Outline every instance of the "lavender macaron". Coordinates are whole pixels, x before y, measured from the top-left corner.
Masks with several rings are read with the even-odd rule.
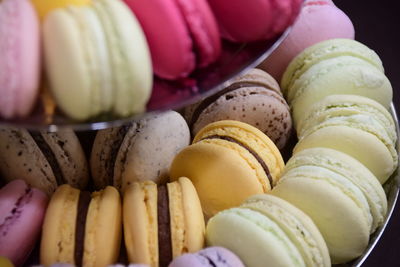
[[[227,267],[231,266],[238,267],[244,267],[244,265],[238,257],[234,253],[229,250],[222,247],[211,247],[201,250],[196,253],[188,253],[181,256],[175,259],[170,263],[169,267],[189,267],[187,266],[194,267]]]
[[[276,144],[279,149],[283,148],[291,134],[292,124],[289,107],[283,97],[278,83],[267,73],[259,69],[251,69],[249,72],[236,78],[229,82],[228,87],[213,95],[199,102],[187,107],[184,111],[184,116],[188,123],[193,135],[194,135],[202,128],[210,123],[221,120],[238,120],[249,124],[259,129],[263,132]]]

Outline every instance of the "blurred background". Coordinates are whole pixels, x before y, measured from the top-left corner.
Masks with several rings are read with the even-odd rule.
[[[361,1],[347,0],[334,0],[334,3],[348,15],[354,24],[355,30],[355,38],[377,52],[383,62],[385,72],[392,84],[394,95],[394,102],[397,109],[397,113],[399,116],[400,104],[400,95],[398,91],[400,87],[400,61],[399,32],[396,26],[400,26],[400,19],[397,14],[396,7],[398,2],[391,0],[376,1],[368,0]],[[400,266],[399,254],[400,240],[400,206],[398,201],[392,217],[385,232],[383,234],[382,238],[363,265],[367,267],[387,267]]]

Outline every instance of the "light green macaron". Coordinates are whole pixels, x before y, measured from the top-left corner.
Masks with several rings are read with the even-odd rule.
[[[313,65],[323,60],[324,60],[340,56],[351,56],[359,58],[368,62],[378,68],[382,72],[384,72],[382,62],[376,52],[359,42],[354,40],[338,38],[336,39],[331,39],[324,41],[318,43],[305,49],[303,52],[298,55],[291,61],[282,77],[281,84],[282,89],[285,93],[292,83]]]
[[[299,138],[303,136],[306,131],[328,119],[339,116],[349,116],[359,114],[364,114],[372,117],[376,120],[380,122],[389,136],[393,143],[396,143],[397,137],[395,125],[393,118],[386,108],[377,102],[369,98],[355,95],[330,95],[313,104],[309,111],[309,112],[302,114],[301,119],[296,124],[296,131]]]
[[[296,153],[307,148],[318,147],[325,147],[335,149],[343,152],[355,158],[367,167],[376,177],[382,184],[387,180],[397,167],[398,163],[398,157],[396,149],[396,140],[397,140],[394,122],[389,113],[381,106],[377,103],[363,98],[351,96],[331,96],[315,104],[311,109],[308,117],[299,123],[299,130],[298,134],[299,140],[292,153]]]
[[[128,116],[145,110],[145,106],[151,94],[153,76],[152,72],[151,59],[146,39],[138,21],[130,10],[121,0],[96,0],[90,5],[81,7],[71,6],[55,10],[46,17],[43,27],[45,57],[47,74],[50,82],[50,89],[59,107],[65,114],[74,119],[83,120],[105,114],[110,114],[121,117]]]
[[[249,199],[241,206],[237,208],[232,208],[218,213],[208,221],[206,232],[206,237],[208,245],[225,247],[236,253],[247,267],[279,266],[330,266],[330,260],[326,245],[321,235],[316,227],[309,217],[290,204],[283,200],[272,196],[262,195],[258,195]]]
[[[288,162],[283,175],[271,194],[282,198],[294,205],[310,216],[321,232],[327,244],[331,258],[333,263],[344,263],[356,258],[363,253],[368,244],[370,233],[383,223],[387,210],[387,202],[385,194],[381,185],[369,170],[359,162],[346,154],[328,148],[314,148],[301,151],[293,156]]]
[[[269,194],[262,194],[260,195],[255,195],[247,199],[241,206],[242,207],[251,209],[259,212],[275,222],[284,231],[291,241],[295,244],[302,256],[307,267],[308,266],[331,266],[331,263],[328,249],[326,243],[317,227],[316,226],[309,216],[285,200]]]
[[[373,99],[382,104],[385,108],[389,108],[393,94],[393,90],[390,82],[383,72],[382,62],[374,51],[365,46],[353,40],[333,39],[315,45],[305,50],[291,62],[284,75],[281,84],[284,93],[292,110],[293,119],[295,123],[301,119],[302,114],[307,113],[312,104],[329,95],[336,94],[348,94],[361,95]]]

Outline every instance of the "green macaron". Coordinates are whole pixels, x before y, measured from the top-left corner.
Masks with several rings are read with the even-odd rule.
[[[336,150],[324,148],[313,148],[296,153],[287,163],[284,173],[276,186],[271,193],[286,200],[299,208],[311,217],[321,232],[327,244],[331,258],[333,263],[342,263],[347,262],[361,255],[369,243],[369,235],[379,226],[383,223],[387,210],[387,201],[383,188],[371,172],[359,162],[353,158]]]
[[[310,108],[309,116],[297,124],[299,141],[294,149],[294,153],[308,148],[317,147],[325,147],[335,149],[348,154],[355,158],[365,165],[378,179],[382,184],[387,180],[397,167],[398,161],[398,157],[396,149],[396,142],[397,138],[394,121],[389,113],[385,108],[375,101],[358,96],[347,95],[339,96],[332,95],[320,101]]]

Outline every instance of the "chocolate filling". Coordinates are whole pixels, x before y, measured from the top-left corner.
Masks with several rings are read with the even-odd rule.
[[[118,130],[117,135],[112,144],[111,145],[111,149],[110,153],[109,158],[107,161],[105,158],[105,167],[108,179],[109,179],[108,184],[113,184],[114,170],[115,163],[118,152],[127,133],[131,126],[130,123],[129,125],[125,125],[120,127]]]
[[[196,122],[201,114],[208,106],[217,101],[218,98],[225,94],[240,88],[245,87],[253,87],[257,86],[261,87],[265,87],[266,86],[262,84],[255,81],[256,82],[240,82],[234,83],[231,85],[222,90],[215,94],[205,99],[198,105],[194,111],[190,120],[189,125],[190,129],[193,129],[193,127]]]
[[[159,267],[167,267],[172,260],[172,247],[170,222],[169,203],[167,185],[163,185],[158,188],[157,212],[158,222],[158,239],[159,247],[158,245],[159,253]]]
[[[87,215],[91,198],[90,192],[86,191],[81,191],[79,197],[78,205],[77,210],[76,227],[75,238],[75,246],[74,257],[76,266],[80,267],[82,265],[84,249],[85,230],[86,224]]]
[[[268,167],[261,157],[253,150],[249,147],[238,140],[234,138],[227,136],[216,135],[212,135],[204,138],[201,140],[208,139],[220,139],[235,143],[241,146],[250,152],[260,164],[262,167],[268,178],[271,188],[272,190],[273,184],[273,180]]]
[[[58,162],[54,153],[49,145],[44,139],[41,133],[39,132],[29,132],[35,142],[47,160],[52,170],[58,185],[61,185],[65,183],[65,180],[60,166]]]

